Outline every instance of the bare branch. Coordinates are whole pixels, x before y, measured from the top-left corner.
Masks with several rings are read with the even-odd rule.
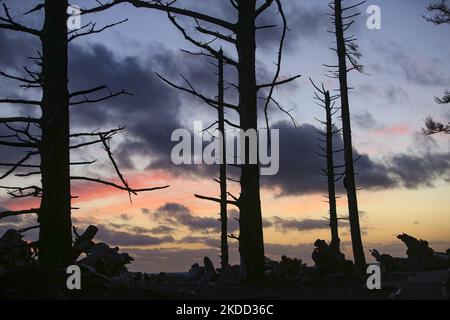
[[[233,38],[232,35],[224,35],[219,32],[215,31],[212,31],[204,28],[200,25],[197,19],[195,19],[195,20],[197,24],[196,30],[202,33],[213,36],[220,39],[233,44],[236,44],[236,39]]]
[[[189,88],[182,87],[178,85],[177,85],[163,77],[157,73],[155,74],[163,81],[169,85],[177,89],[191,94],[199,98],[209,105],[210,106],[214,108],[218,108],[217,107],[218,102],[216,100],[208,98],[201,94],[196,91],[188,80],[182,75],[180,75],[187,84],[188,84]],[[233,104],[224,103],[224,106],[231,109],[237,110],[239,106],[231,105]]]
[[[81,100],[73,102],[69,102],[71,106],[89,103],[96,103],[108,100],[115,97],[122,95],[127,95],[131,96],[132,94],[124,90],[123,90],[116,92],[113,93],[112,91],[108,89],[109,90],[109,94],[106,96],[100,98],[94,99],[90,99],[86,97],[85,97]]]
[[[0,118],[0,123],[6,124],[7,123],[15,123],[19,122],[32,123],[38,124],[40,123],[40,119],[33,118],[27,117],[10,117],[8,118]]]
[[[28,152],[25,156],[14,165],[13,164],[12,168],[7,171],[7,172],[0,176],[0,180],[5,178],[9,176],[12,173],[18,168],[26,162],[31,156],[37,154],[34,152]]]
[[[68,39],[68,43],[80,37],[87,36],[93,34],[97,34],[102,32],[106,30],[107,29],[111,28],[126,22],[129,20],[125,19],[118,22],[110,24],[98,29],[95,29],[96,23],[89,23],[90,27],[88,31],[83,32],[79,33],[74,32]]]
[[[168,17],[169,19],[174,25],[183,35],[186,40],[190,42],[196,46],[205,50],[215,57],[219,57],[220,55],[219,51],[218,51],[214,49],[207,43],[203,43],[194,39],[190,36],[188,34],[186,31],[176,20],[170,13],[168,13]],[[230,58],[225,56],[223,56],[224,61],[228,64],[235,66],[238,66],[238,63]]]
[[[28,27],[27,27],[16,22],[14,20],[10,14],[9,10],[6,5],[7,4],[3,4],[3,8],[5,16],[6,17],[0,17],[0,29],[4,29],[16,31],[25,33],[36,36],[41,37],[42,32]]]
[[[287,29],[287,21],[280,0],[275,0],[281,16],[283,21],[283,26],[282,33],[279,46],[277,61],[276,66],[276,71],[272,83],[270,86],[269,94],[268,94],[264,108],[266,124],[267,129],[269,129],[268,108],[273,96],[273,92],[275,88],[279,75],[281,71],[282,56]],[[265,4],[261,6],[258,10],[265,6],[265,5],[269,6],[272,2],[271,0],[267,0]],[[269,145],[271,144],[269,131],[267,131]],[[257,15],[261,12],[257,13]],[[264,11],[265,9],[261,10]]]
[[[219,203],[221,203],[221,199],[219,198],[209,197],[196,194],[194,196],[199,199],[204,200],[211,201]],[[235,205],[235,206],[239,207],[239,205],[238,201],[235,201],[227,200],[227,204]]]
[[[301,75],[297,75],[288,78],[284,80],[276,81],[271,83],[263,84],[257,86],[257,89],[267,88],[268,87],[277,86],[292,82],[292,81],[296,80],[296,79],[301,77]]]
[[[33,100],[15,99],[10,99],[6,98],[8,99],[0,99],[0,103],[7,104],[14,104],[29,105],[33,105],[40,106],[42,102]]]
[[[169,187],[169,185],[164,186],[160,187],[146,188],[140,188],[136,189],[132,188],[127,188],[123,186],[111,182],[96,178],[92,178],[79,176],[71,176],[70,179],[75,180],[80,180],[92,182],[107,185],[115,188],[121,190],[133,193],[135,195],[140,192],[144,192],[157,190],[164,189]]]
[[[236,27],[235,23],[231,23],[221,19],[204,14],[197,12],[185,9],[174,7],[168,4],[162,4],[161,1],[153,1],[149,2],[140,0],[128,0],[127,2],[131,3],[134,6],[138,8],[144,8],[155,9],[169,13],[182,15],[190,17],[210,23],[220,26],[231,31],[235,31]]]
[[[257,9],[255,13],[255,17],[257,17],[261,14],[267,9],[270,7],[274,0],[265,0],[267,1],[258,8]]]
[[[24,214],[38,213],[38,209],[31,208],[33,209],[15,211],[6,211],[0,212],[0,220],[7,217],[16,216]]]

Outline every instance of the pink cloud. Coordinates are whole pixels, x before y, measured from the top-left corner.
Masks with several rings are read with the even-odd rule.
[[[372,133],[379,136],[396,136],[400,135],[402,136],[409,135],[413,134],[414,131],[410,129],[407,125],[400,123],[396,124],[388,125],[379,128],[372,130]]]

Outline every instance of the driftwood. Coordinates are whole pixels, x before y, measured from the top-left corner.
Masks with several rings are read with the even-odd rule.
[[[435,252],[429,245],[427,241],[413,237],[405,233],[404,233],[397,236],[397,238],[403,242],[407,247],[407,258],[393,257],[388,254],[381,254],[375,249],[371,250],[371,253],[380,264],[385,272],[398,271],[424,271],[444,269],[450,267],[450,253],[445,253]]]
[[[80,260],[79,264],[93,268],[98,273],[111,277],[117,276],[128,271],[125,265],[135,260],[126,253],[119,253],[119,247],[112,248],[104,243],[94,243],[92,239],[94,238],[98,231],[97,227],[90,225],[82,235],[77,237],[74,247],[73,252],[74,257],[78,258],[82,253],[86,254],[86,257]]]
[[[372,255],[380,264],[382,268],[383,273],[399,271],[411,271],[411,267],[409,262],[407,258],[394,257],[388,254],[380,254],[378,250],[374,249],[372,250],[370,250],[370,251]]]
[[[78,236],[74,227],[74,232],[76,235],[76,239],[73,248],[73,260],[76,261],[83,252],[87,252],[95,243],[91,240],[97,235],[98,229],[96,226],[90,225],[81,236]]]
[[[193,264],[190,269],[188,273],[187,278],[189,280],[195,281],[199,281],[200,284],[217,280],[219,277],[212,262],[210,258],[206,257],[204,257],[204,266],[201,266],[197,263]]]

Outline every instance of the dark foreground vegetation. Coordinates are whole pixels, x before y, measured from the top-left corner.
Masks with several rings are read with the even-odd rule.
[[[98,229],[94,226],[89,226],[81,236],[77,234],[73,249],[73,258],[82,271],[82,290],[68,290],[66,283],[68,276],[65,269],[56,269],[42,266],[36,258],[36,248],[22,239],[23,235],[18,230],[10,229],[0,239],[0,299],[190,299],[396,299],[401,298],[406,284],[411,281],[423,282],[420,292],[413,288],[406,292],[413,298],[442,298],[449,287],[450,249],[445,253],[434,252],[425,241],[403,234],[397,236],[407,246],[407,258],[401,258],[379,253],[375,248],[372,253],[380,265],[383,273],[381,290],[368,290],[366,284],[366,276],[357,276],[353,264],[342,255],[336,256],[331,248],[322,240],[315,241],[316,248],[312,254],[315,264],[312,268],[303,263],[301,259],[282,256],[278,262],[265,258],[265,280],[242,284],[239,279],[239,265],[216,269],[207,256],[202,263],[194,263],[186,273],[168,273],[150,274],[138,272],[129,272],[126,265],[132,263],[133,258],[118,248],[113,248],[104,243],[93,242]],[[430,279],[421,280],[424,275]]]

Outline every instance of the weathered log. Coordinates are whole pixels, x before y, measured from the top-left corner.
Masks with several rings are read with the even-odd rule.
[[[98,232],[98,228],[96,226],[90,225],[81,236],[78,236],[75,241],[73,249],[73,261],[76,261],[83,252],[87,252],[94,244],[94,242],[92,241]]]

